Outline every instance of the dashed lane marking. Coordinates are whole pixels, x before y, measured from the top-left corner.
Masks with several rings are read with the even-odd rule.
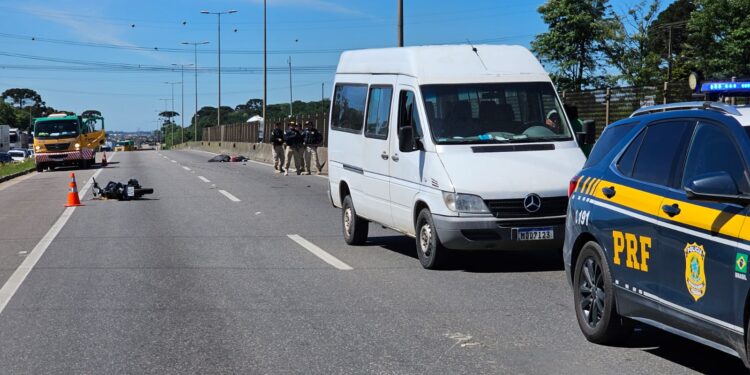
[[[230,200],[234,202],[239,202],[242,201],[230,193],[224,190],[220,190],[218,191]]]
[[[198,178],[202,181],[206,183],[210,183],[211,181],[206,178],[202,176],[198,176]]]
[[[187,171],[191,171],[191,170],[190,168],[186,166],[182,166],[183,169]]]
[[[353,270],[353,268],[324,250],[300,236],[296,234],[289,234],[288,237],[309,251],[316,256],[330,265],[340,270]]]

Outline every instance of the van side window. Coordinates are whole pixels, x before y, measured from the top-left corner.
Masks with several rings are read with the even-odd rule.
[[[331,122],[331,129],[357,133],[361,132],[363,125],[367,94],[367,85],[355,84],[337,84],[335,88],[334,97],[334,102],[332,107]]]
[[[399,99],[399,120],[398,127],[411,126],[414,128],[415,136],[421,138],[423,137],[419,115],[416,104],[415,95],[412,91],[401,91]]]
[[[366,123],[365,134],[366,137],[382,139],[387,139],[389,123],[392,94],[393,90],[392,87],[379,87],[375,86],[370,89]]]

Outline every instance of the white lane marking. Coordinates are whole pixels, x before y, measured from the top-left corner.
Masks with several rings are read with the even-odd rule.
[[[170,162],[174,163],[178,163],[177,162],[176,160],[171,160],[170,158]]]
[[[210,183],[211,181],[206,178],[202,176],[198,176],[199,179],[206,183]]]
[[[334,267],[340,270],[353,270],[353,268],[314,244],[310,242],[302,237],[296,234],[289,234],[288,237],[318,257],[322,260]]]
[[[225,196],[230,200],[234,202],[239,202],[242,201],[230,193],[224,190],[219,190],[219,192]]]
[[[0,313],[1,315],[10,300],[15,294],[28,275],[65,225],[77,207],[69,207],[64,210],[62,214],[48,231],[31,251],[27,255],[24,260],[0,289]],[[94,180],[104,169],[99,169],[91,177],[80,191],[79,196],[83,197],[88,189],[92,186]],[[110,160],[114,159],[116,152],[111,155]]]
[[[183,169],[187,171],[191,171],[192,170],[188,167],[184,166],[182,166]]]

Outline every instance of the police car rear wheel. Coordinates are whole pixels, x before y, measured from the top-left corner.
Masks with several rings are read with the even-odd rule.
[[[449,250],[442,245],[434,226],[431,213],[429,209],[425,208],[420,213],[417,219],[416,226],[416,243],[418,256],[421,264],[425,269],[438,269],[448,262],[446,260],[449,256]]]
[[[616,312],[612,279],[608,268],[603,261],[604,257],[601,247],[593,241],[585,244],[577,259],[574,277],[574,304],[579,325],[584,336],[591,342],[600,344],[611,343],[620,340],[628,330],[628,326],[622,317]]]
[[[365,243],[368,235],[369,227],[368,221],[358,216],[354,207],[351,196],[347,195],[344,199],[343,203],[342,218],[342,225],[345,242],[350,245],[361,245]]]

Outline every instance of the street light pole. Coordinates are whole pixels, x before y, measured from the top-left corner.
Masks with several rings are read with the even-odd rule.
[[[292,68],[291,57],[290,55],[288,60],[289,70],[289,76],[290,96],[290,114],[289,112],[290,119],[293,115],[293,102],[292,81]]]
[[[184,143],[184,68],[187,67],[194,66],[194,64],[171,64],[174,66],[179,66],[181,69],[181,115],[180,113],[181,121],[181,143]]]
[[[194,70],[194,74],[195,84],[194,82],[195,90],[195,112],[193,124],[194,128],[194,141],[198,141],[198,131],[197,127],[198,123],[198,99],[197,72],[198,68],[197,59],[197,45],[204,45],[210,43],[207,41],[203,41],[199,42],[183,42],[180,44],[187,45],[194,45],[194,62],[193,66]]]
[[[398,16],[397,14],[398,22],[398,47],[403,47],[404,43],[403,26],[403,0],[398,0],[397,9],[398,7]]]
[[[266,0],[264,0],[263,5],[263,22],[264,28],[263,37],[264,41],[263,64],[263,94],[262,113],[264,129],[264,136],[269,133],[269,142],[270,140],[270,132],[266,133],[266,114],[267,92],[267,36],[266,13]]]
[[[218,45],[217,56],[218,54],[218,96],[217,119],[217,125],[220,126],[221,124],[221,14],[229,14],[236,13],[236,10],[231,10],[220,12],[211,12],[204,10],[199,13],[206,14],[213,14],[217,15]]]
[[[172,107],[171,111],[173,116],[174,112],[174,85],[176,84],[180,84],[183,82],[165,82],[163,83],[171,85],[171,97]],[[174,144],[174,126],[172,118],[172,116],[170,116],[170,122],[171,128],[170,132],[171,136],[171,141],[173,147]]]

